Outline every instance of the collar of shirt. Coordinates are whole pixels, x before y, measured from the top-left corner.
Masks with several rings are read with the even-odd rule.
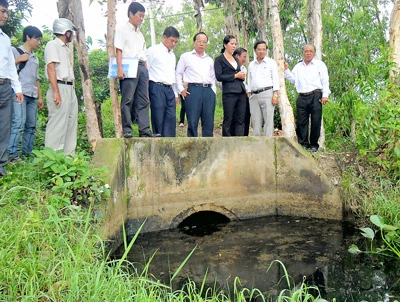
[[[257,57],[254,61],[256,64],[269,63],[267,62],[268,58],[266,55],[262,60],[261,62],[258,62]]]
[[[194,48],[192,51],[193,56],[194,55],[195,55],[199,56],[197,57],[204,58],[209,56],[204,52],[202,56],[199,55],[195,50]]]
[[[65,46],[68,47],[68,45],[62,41],[59,37],[55,37],[57,38],[55,39],[61,46]]]
[[[127,22],[127,23],[131,29],[132,30],[137,33],[141,32],[140,31],[140,29],[138,25],[135,30],[134,24],[133,26],[128,20]]]
[[[0,27],[0,34],[2,34],[3,36],[4,33]]]
[[[169,50],[161,41],[160,44],[163,50],[169,54],[174,53],[174,52],[173,48],[172,50]]]
[[[315,58],[313,58],[310,62],[309,64],[315,65],[316,63]],[[307,65],[304,60],[305,59],[301,60],[301,62],[300,62],[303,66],[307,66]]]

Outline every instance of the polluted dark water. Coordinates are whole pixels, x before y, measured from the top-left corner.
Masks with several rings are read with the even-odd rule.
[[[373,302],[382,301],[387,302],[400,300],[400,266],[372,258],[366,254],[352,255],[347,251],[350,244],[356,242],[359,247],[367,249],[367,243],[360,239],[359,231],[350,226],[337,221],[287,217],[267,217],[241,221],[227,222],[211,213],[198,214],[193,220],[184,222],[178,229],[142,234],[138,237],[128,255],[128,259],[135,264],[136,268],[140,271],[152,256],[148,272],[155,279],[169,285],[171,277],[181,265],[194,248],[195,250],[172,283],[174,289],[182,288],[183,284],[190,279],[200,286],[205,278],[207,286],[226,293],[232,293],[236,276],[240,279],[241,288],[257,288],[268,298],[275,298],[282,289],[288,288],[283,267],[274,260],[282,262],[291,278],[292,286],[299,285],[304,279],[308,285],[318,286],[322,297],[330,301],[366,301]],[[114,254],[114,258],[120,258],[124,252],[123,245]],[[201,223],[201,221],[217,221],[220,223]]]

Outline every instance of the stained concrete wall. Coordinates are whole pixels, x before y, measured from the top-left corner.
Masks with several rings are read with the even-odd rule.
[[[335,219],[342,219],[342,204],[338,190],[321,170],[308,152],[299,147],[297,143],[290,139],[281,137],[267,138],[246,137],[214,138],[104,139],[99,142],[93,159],[97,166],[107,165],[109,170],[108,181],[112,189],[112,196],[104,208],[103,237],[112,238],[118,241],[121,236],[121,224],[125,223],[128,235],[134,234],[141,224],[146,220],[142,231],[147,232],[176,227],[181,222],[193,213],[205,210],[219,212],[232,220],[253,218],[270,215],[283,215]]]

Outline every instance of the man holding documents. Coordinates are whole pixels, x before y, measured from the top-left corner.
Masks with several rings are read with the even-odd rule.
[[[123,134],[125,138],[132,138],[132,122],[136,116],[139,128],[139,137],[159,137],[161,134],[153,134],[150,129],[149,108],[149,95],[148,88],[149,77],[146,64],[146,47],[144,38],[139,28],[143,21],[145,13],[145,8],[139,2],[133,2],[129,5],[128,12],[129,20],[116,30],[115,40],[114,45],[116,49],[116,57],[118,69],[117,76],[120,80],[120,86],[122,95],[121,104],[121,111]],[[137,64],[137,66],[130,66],[129,69],[137,67],[137,73],[136,77],[128,77],[122,68],[123,58],[133,58],[137,60],[128,60],[133,64]]]

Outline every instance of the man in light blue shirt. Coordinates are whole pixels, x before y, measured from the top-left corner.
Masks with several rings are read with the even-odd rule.
[[[23,32],[23,40],[24,44],[17,48],[13,48],[14,57],[22,88],[22,92],[24,96],[24,103],[13,102],[13,114],[10,139],[8,149],[10,162],[20,161],[20,149],[19,145],[22,136],[21,148],[23,155],[28,156],[31,154],[33,148],[36,129],[37,107],[42,108],[44,106],[40,89],[39,76],[39,61],[34,51],[41,45],[42,33],[37,27],[31,26],[26,26]]]
[[[322,115],[322,106],[328,102],[328,97],[330,93],[329,84],[329,79],[328,70],[324,62],[315,59],[316,50],[314,45],[308,44],[303,47],[303,60],[296,64],[292,71],[290,71],[285,61],[285,78],[295,85],[296,89],[299,94],[296,105],[297,113],[297,135],[299,144],[312,152],[318,151],[319,146],[318,141],[320,134]],[[311,130],[309,134],[309,121],[311,119]]]
[[[11,46],[10,38],[0,29],[0,177],[6,176],[6,172],[4,167],[8,161],[8,154],[7,149],[10,136],[13,103],[13,92],[16,96],[15,101],[21,103],[23,102],[23,97],[20,83],[18,77]],[[7,0],[0,0],[0,27],[4,25],[8,18],[8,4]]]

